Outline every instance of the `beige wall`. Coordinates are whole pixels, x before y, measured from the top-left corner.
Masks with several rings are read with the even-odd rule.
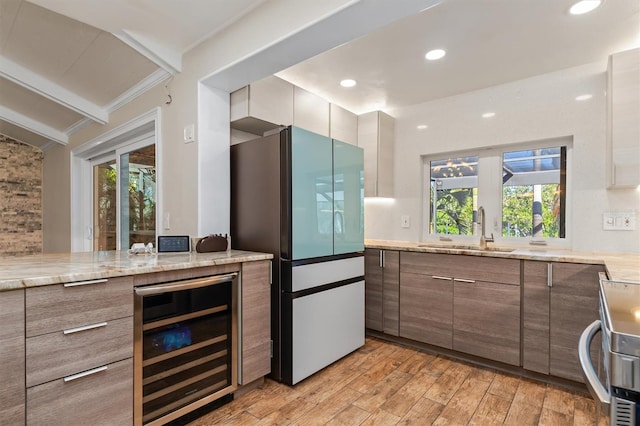
[[[22,254],[42,253],[42,178],[43,156],[41,150],[32,146],[0,134],[0,256]]]

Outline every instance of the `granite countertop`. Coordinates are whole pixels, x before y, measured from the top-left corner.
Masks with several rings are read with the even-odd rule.
[[[0,257],[0,291],[54,284],[64,282],[79,281],[147,273],[184,269],[270,259],[274,256],[271,254],[234,250],[220,252],[204,253],[167,253],[130,255],[125,251],[111,251],[30,255],[11,257]]]
[[[640,283],[640,254],[595,252],[584,252],[543,247],[545,246],[526,248],[503,248],[489,243],[489,250],[474,249],[472,245],[452,243],[423,243],[403,241],[373,240],[367,239],[364,247],[371,248],[423,252],[467,255],[534,260],[552,262],[563,262],[597,264],[605,265],[609,278],[613,280],[636,282]]]

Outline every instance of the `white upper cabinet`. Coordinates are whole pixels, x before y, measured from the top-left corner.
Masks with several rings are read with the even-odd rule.
[[[321,97],[294,85],[293,120],[293,125],[312,132],[329,137],[329,102]]]
[[[357,145],[358,131],[358,116],[355,114],[345,109],[334,104],[330,104],[330,138],[351,144]]]
[[[358,146],[364,148],[365,197],[393,197],[394,183],[394,146],[394,118],[380,111],[375,111],[358,116]]]
[[[230,118],[232,133],[232,144],[252,139],[252,134],[261,136],[266,132],[280,126],[294,125],[300,128],[350,144],[357,145],[358,132],[357,134],[358,119],[357,115],[336,105],[331,104],[323,98],[275,76],[270,76],[237,90],[230,95]]]
[[[609,57],[608,82],[608,124],[607,147],[608,165],[607,182],[609,188],[628,188],[640,185],[640,48],[615,54]]]
[[[275,76],[269,76],[231,93],[231,128],[261,136],[264,132],[280,126],[287,126],[293,124],[294,85]]]

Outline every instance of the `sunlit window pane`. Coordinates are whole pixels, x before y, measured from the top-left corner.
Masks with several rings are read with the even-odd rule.
[[[474,213],[477,207],[478,156],[469,156],[430,161],[430,233],[438,234],[467,235],[473,235],[473,225]]]
[[[566,147],[549,148],[508,152],[503,153],[503,178],[502,235],[508,237],[565,238],[565,205]]]
[[[93,167],[94,174],[93,209],[94,216],[93,220],[94,226],[94,250],[98,251],[111,250],[116,250],[116,218],[117,214],[116,207],[116,160],[110,160]]]

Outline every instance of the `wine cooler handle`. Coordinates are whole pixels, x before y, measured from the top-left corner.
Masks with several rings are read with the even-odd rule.
[[[135,287],[135,293],[140,296],[146,296],[160,294],[168,292],[187,290],[229,282],[236,278],[238,273],[232,273],[188,280],[184,280],[174,283],[170,283],[140,287]]]

